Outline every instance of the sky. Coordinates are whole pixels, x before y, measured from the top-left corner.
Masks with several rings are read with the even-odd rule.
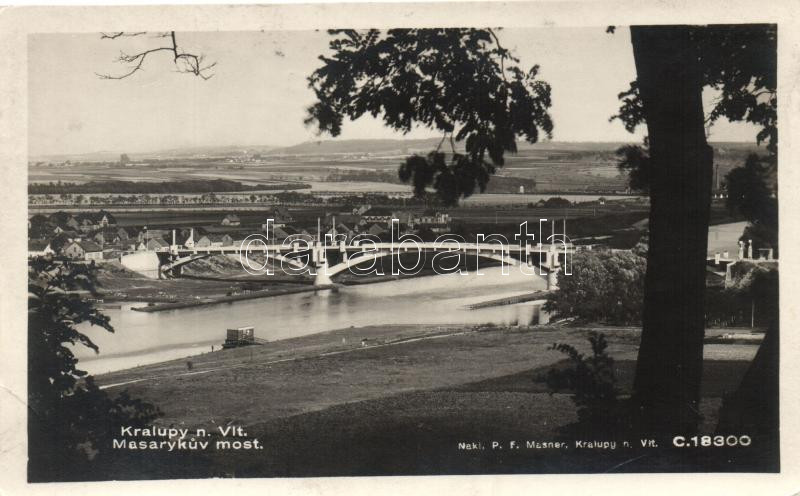
[[[101,152],[138,153],[185,147],[241,145],[288,146],[307,141],[332,138],[303,125],[307,107],[315,101],[305,79],[321,64],[317,56],[328,53],[329,35],[323,31],[230,32],[177,33],[179,46],[192,53],[203,53],[208,61],[218,62],[209,81],[176,72],[168,52],[151,54],[142,70],[123,80],[103,80],[97,74],[123,74],[126,67],[115,62],[121,50],[130,53],[160,46],[164,41],[150,36],[102,40],[99,33],[65,34],[37,34],[29,36],[29,151],[32,156]],[[641,141],[643,129],[632,135],[618,121],[608,122],[618,108],[617,94],[626,89],[636,73],[627,29],[617,29],[615,34],[607,34],[604,28],[551,28],[503,29],[498,33],[504,47],[512,49],[524,70],[537,63],[541,68],[540,77],[551,84],[553,105],[550,110],[554,123],[553,141]],[[402,134],[389,129],[369,116],[346,124],[339,139],[402,138]],[[755,141],[756,128],[746,124],[721,122],[711,128],[711,141]],[[405,136],[418,139],[437,135],[432,130],[417,129]]]

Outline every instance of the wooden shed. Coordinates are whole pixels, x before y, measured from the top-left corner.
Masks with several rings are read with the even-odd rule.
[[[227,329],[226,339],[223,344],[223,348],[230,348],[255,344],[254,327],[250,326]]]

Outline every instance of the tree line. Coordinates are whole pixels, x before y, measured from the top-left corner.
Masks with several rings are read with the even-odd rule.
[[[220,179],[199,179],[195,180],[157,182],[137,181],[93,181],[85,183],[64,183],[60,182],[44,184],[29,184],[29,194],[76,194],[111,193],[135,193],[158,194],[183,193],[232,192],[237,192],[267,190],[287,190],[310,189],[311,185],[304,183],[279,183],[248,185],[235,181]]]

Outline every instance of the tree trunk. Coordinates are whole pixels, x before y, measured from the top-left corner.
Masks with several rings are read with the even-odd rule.
[[[753,440],[753,449],[741,454],[748,457],[766,470],[776,470],[779,465],[779,339],[779,320],[777,315],[767,329],[763,342],[744,376],[738,389],[725,399],[720,410],[720,417],[715,434],[726,436],[735,433],[747,433]]]
[[[707,239],[711,197],[713,153],[706,141],[702,100],[702,76],[690,30],[684,26],[631,27],[631,34],[639,89],[647,124],[651,162],[649,240],[642,335],[634,384],[633,404],[638,408],[640,427],[649,432],[683,433],[695,431],[699,417],[700,382],[702,373]]]

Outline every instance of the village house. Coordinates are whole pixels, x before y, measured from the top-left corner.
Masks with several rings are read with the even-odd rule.
[[[333,222],[339,222],[350,225],[358,225],[361,221],[361,215],[348,212],[344,212],[332,213],[328,212],[330,213],[326,213],[324,223],[327,225],[332,225]]]
[[[203,236],[195,242],[195,248],[216,247],[228,246],[232,246],[233,240],[230,235],[226,234],[208,234]]]
[[[447,232],[449,229],[451,220],[449,214],[436,212],[437,213],[431,213],[429,212],[422,215],[412,217],[408,223],[410,228],[427,228],[434,232]]]
[[[75,219],[77,222],[79,229],[84,232],[88,232],[96,229],[100,229],[112,226],[116,226],[116,219],[110,213],[103,211],[96,213],[89,213],[79,214]]]
[[[161,237],[148,237],[147,241],[144,245],[146,250],[150,251],[154,251],[158,249],[162,249],[169,248],[169,243]]]
[[[360,216],[371,209],[371,205],[367,204],[357,207],[353,208],[352,213],[352,215]]]
[[[221,224],[221,225],[228,226],[238,226],[242,223],[240,219],[237,215],[233,214],[228,214],[222,219]]]
[[[81,240],[79,241],[73,241],[69,242],[62,247],[61,252],[62,255],[75,260],[103,260],[103,249],[97,244],[90,240]]]
[[[404,226],[410,227],[414,226],[416,216],[413,212],[401,211],[393,211],[391,215],[391,219],[397,219],[399,223]]]
[[[280,243],[287,238],[293,235],[298,234],[298,231],[290,226],[275,226],[271,231],[271,237],[270,241],[273,241],[277,243]]]
[[[138,236],[138,232],[134,228],[118,227],[116,230],[116,238],[122,242],[126,242]]]
[[[103,246],[110,244],[114,244],[125,245],[130,239],[130,235],[125,229],[121,228],[106,227],[95,232],[92,238],[93,240]]]
[[[54,232],[57,234],[61,232],[69,230],[72,231],[79,229],[79,224],[75,217],[68,213],[62,211],[58,211],[49,216],[49,221],[55,226]]]
[[[55,251],[51,248],[50,244],[47,240],[41,239],[32,239],[28,241],[28,257],[31,258],[38,256],[51,256],[55,254]]]
[[[164,238],[166,239],[168,236],[171,240],[172,230],[166,229],[149,229],[145,226],[141,230],[138,235],[138,241],[145,241],[151,237]]]
[[[107,227],[116,226],[117,222],[115,218],[111,213],[102,210],[96,215],[97,223],[100,227]]]
[[[176,232],[176,242],[179,244],[190,248],[195,246],[198,240],[204,235],[208,233],[206,229],[198,226],[198,227],[183,228],[177,231]]]
[[[375,236],[380,236],[385,234],[389,231],[378,224],[374,224],[368,229],[367,229],[366,233]]]
[[[285,227],[290,223],[294,222],[294,219],[287,208],[281,206],[277,206],[267,212],[266,219],[272,219],[273,221],[272,225],[275,227]],[[266,230],[266,221],[262,225],[262,230]]]
[[[349,241],[355,234],[355,232],[343,223],[338,223],[336,226],[332,226],[325,234],[335,236],[345,235],[347,241]]]
[[[373,207],[361,214],[361,224],[364,225],[378,223],[388,225],[393,217],[393,213],[390,208],[382,207]]]
[[[61,250],[61,255],[65,256],[72,259],[84,259],[85,251],[81,244],[76,241],[70,241],[63,246]]]
[[[53,238],[58,238],[67,241],[79,240],[83,235],[77,231],[67,230],[59,230]]]
[[[281,228],[276,228],[273,232],[273,238],[269,241],[277,244],[290,245],[294,243],[300,243],[309,244],[316,241],[316,236],[312,235],[305,230],[301,230],[299,231],[289,226]]]
[[[107,243],[112,243],[115,237],[115,233],[102,230],[99,230],[92,235],[92,240],[97,243],[101,246],[105,245]]]
[[[88,214],[79,214],[76,218],[78,225],[78,229],[82,232],[86,233],[93,230],[97,228],[97,226],[93,218]]]

